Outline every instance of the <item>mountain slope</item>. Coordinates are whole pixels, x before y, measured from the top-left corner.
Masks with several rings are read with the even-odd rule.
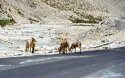
[[[68,0],[70,1],[64,0],[35,0],[36,1],[32,0],[1,0],[1,15],[0,17],[3,18],[13,18],[16,22],[21,24],[24,23],[40,23],[44,24],[48,23],[51,24],[55,23],[53,24],[64,23],[71,23],[71,21],[69,21],[69,17],[72,16],[78,17],[81,18],[81,17],[83,18],[84,16],[89,14],[90,12],[88,11],[95,11],[93,12],[99,11],[97,12],[102,14],[104,11],[106,14],[106,11],[99,8],[93,5],[88,1],[76,0],[78,1],[72,0]]]
[[[72,16],[76,18],[84,19],[89,18],[89,15],[96,17],[96,16],[100,16],[104,18],[107,17],[115,17],[124,16],[125,10],[125,5],[124,7],[125,1],[123,0],[0,0],[0,17],[1,19],[6,18],[13,18],[16,22],[20,24],[29,23],[34,23],[51,24],[65,24],[70,23],[72,22],[68,19]]]
[[[112,15],[117,17],[118,16],[124,16],[125,18],[125,0],[91,0],[91,2],[97,6],[105,7]]]
[[[58,18],[57,12],[58,14],[58,10],[55,9],[42,2],[39,0],[34,0],[36,1],[32,0],[2,0],[2,7],[6,15],[8,15],[8,16],[13,18],[17,23],[28,23],[39,22],[44,23],[49,22],[53,21],[52,22],[57,20],[58,23],[58,20],[62,20],[65,21],[63,18],[59,17]]]

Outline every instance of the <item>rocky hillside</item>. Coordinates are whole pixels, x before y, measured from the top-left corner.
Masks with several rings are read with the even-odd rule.
[[[0,58],[3,57],[24,56],[31,55],[33,55],[29,53],[25,53],[25,40],[30,40],[31,37],[34,37],[36,40],[36,55],[40,55],[40,54],[44,55],[49,54],[58,54],[57,49],[59,46],[60,38],[65,37],[67,38],[70,44],[76,40],[80,40],[82,44],[82,51],[105,49],[115,48],[125,46],[125,36],[124,38],[125,32],[125,1],[123,0],[0,0],[0,25],[3,26],[7,23],[9,24],[18,23],[16,24],[11,26],[7,26],[3,28],[0,27]],[[48,24],[46,25],[38,25],[40,24]]]
[[[110,17],[124,16],[125,8],[124,6],[125,2],[124,0],[0,0],[0,19],[6,19],[10,18],[15,20],[17,24],[33,23],[50,24],[65,24],[73,22],[86,22],[87,19],[88,21],[89,19],[90,23],[101,21],[103,18],[107,17]],[[91,19],[93,20],[90,20]]]
[[[107,9],[103,7],[99,7],[94,5],[91,0],[0,0],[0,17],[1,19],[6,18],[6,19],[10,18],[14,19],[17,23],[21,24],[28,23],[34,23],[51,24],[58,24],[71,23],[71,20],[69,20],[72,16],[73,18],[88,19],[89,17],[89,15],[96,17],[97,16],[103,16],[101,17],[109,16],[109,13]]]
[[[111,13],[112,15],[113,16],[118,17],[116,16],[121,16],[125,17],[125,0],[91,0],[94,5],[95,3],[97,7],[98,6],[104,7],[108,10],[107,11]]]

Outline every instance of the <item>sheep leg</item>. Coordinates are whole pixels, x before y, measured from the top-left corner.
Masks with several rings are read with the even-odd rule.
[[[63,50],[63,54],[65,54],[65,47]]]
[[[80,50],[80,54],[81,52],[81,44],[79,48]]]
[[[65,51],[67,55],[67,48],[65,48]]]
[[[30,53],[31,51],[31,46],[30,48]]]
[[[75,54],[76,52],[76,47],[75,49]]]
[[[34,52],[34,47],[32,47],[32,55]]]

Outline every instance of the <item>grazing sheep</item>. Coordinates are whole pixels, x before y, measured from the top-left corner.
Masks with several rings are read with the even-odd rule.
[[[34,53],[36,43],[35,45],[35,41],[36,42],[35,38],[32,37],[30,44],[30,52]]]
[[[61,45],[58,49],[59,53],[60,55],[62,51]]]
[[[76,52],[76,51],[77,46],[80,50],[80,54],[81,52],[81,42],[77,41],[77,42],[71,44],[70,49],[69,47],[69,52],[72,52],[73,49],[75,49],[75,54]]]
[[[61,51],[63,54],[67,53],[67,51],[69,48],[69,44],[66,38],[64,40],[63,38],[60,42],[60,48],[59,46],[58,50],[61,55]]]

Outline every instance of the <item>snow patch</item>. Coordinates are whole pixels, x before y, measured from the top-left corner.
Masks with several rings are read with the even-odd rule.
[[[0,67],[12,66],[13,65],[0,65]]]
[[[103,69],[105,70],[101,70],[96,72],[95,73],[88,76],[82,78],[122,78],[122,74],[120,73],[114,72],[108,69]]]
[[[125,31],[119,32],[118,31],[114,33],[115,32],[111,30],[113,29],[108,29],[104,27],[100,27],[100,29],[96,26],[82,26],[64,25],[48,25],[30,24],[24,24],[22,25],[12,26],[8,26],[4,28],[0,28],[0,58],[15,57],[29,56],[36,55],[46,55],[55,54],[59,54],[57,50],[59,46],[59,38],[63,37],[67,37],[70,44],[76,41],[76,39],[80,39],[80,40],[82,43],[82,51],[95,50],[96,48],[92,48],[98,46],[99,46],[103,44],[107,44],[107,43],[114,42],[111,44],[105,45],[105,47],[113,48],[120,47],[125,45],[125,40],[124,35]],[[32,38],[30,37],[34,37],[37,41],[36,44],[35,53],[33,54],[29,52],[25,52],[25,40]],[[102,50],[104,46],[100,46],[102,47],[97,47],[97,49],[101,48]],[[102,39],[105,42],[105,43],[102,43]],[[111,35],[109,36],[106,34],[110,34],[111,32]],[[76,50],[79,51],[79,49]],[[106,35],[108,36],[105,36]]]

